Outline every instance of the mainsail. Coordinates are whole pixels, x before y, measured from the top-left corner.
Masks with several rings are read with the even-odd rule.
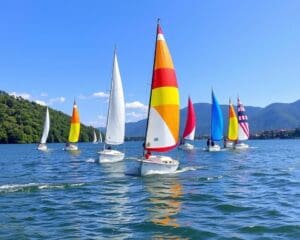
[[[179,94],[175,71],[170,53],[161,28],[158,22],[157,26],[156,41],[152,79],[150,99],[149,103],[148,118],[146,134],[145,149],[151,151],[164,152],[176,147],[178,142],[179,126]]]
[[[50,124],[49,111],[47,106],[46,111],[46,112],[44,124],[43,132],[40,142],[41,144],[45,144],[47,140],[50,127]]]
[[[95,131],[94,129],[93,136],[93,143],[97,143],[97,136]]]
[[[228,128],[228,137],[227,135],[228,140],[232,141],[236,141],[238,138],[238,122],[236,114],[234,110],[234,108],[230,100],[229,103],[229,111]]]
[[[248,118],[246,114],[245,109],[239,98],[238,99],[237,111],[238,113],[238,140],[247,140],[249,137],[250,132],[249,131]]]
[[[183,138],[187,140],[194,140],[196,125],[196,117],[193,105],[189,96],[188,101],[187,116],[185,128],[183,135]]]
[[[121,78],[116,52],[115,50],[114,55],[112,75],[111,88],[109,102],[107,121],[107,126],[106,131],[105,142],[106,144],[117,145],[124,143],[125,127],[125,103]]]
[[[221,109],[217,100],[215,96],[213,90],[212,93],[212,101],[211,120],[211,137],[213,141],[217,141],[222,139],[223,137],[223,118]]]
[[[79,138],[80,130],[80,122],[78,108],[75,101],[74,100],[73,109],[71,120],[70,130],[68,140],[70,143],[74,143],[78,142]]]

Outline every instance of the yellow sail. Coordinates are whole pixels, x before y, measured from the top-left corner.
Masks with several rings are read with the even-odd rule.
[[[237,140],[238,136],[238,122],[236,114],[234,110],[234,108],[231,102],[229,104],[229,116],[228,125],[228,140],[233,141]]]
[[[80,122],[78,108],[75,102],[74,102],[72,115],[71,120],[70,130],[68,140],[69,142],[74,143],[78,142],[79,138],[80,130]]]

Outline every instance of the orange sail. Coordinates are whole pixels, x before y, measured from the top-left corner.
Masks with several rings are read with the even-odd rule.
[[[74,100],[73,110],[71,119],[71,123],[69,135],[68,140],[69,142],[74,143],[78,142],[79,138],[80,130],[80,122],[78,108]]]
[[[151,151],[165,152],[177,146],[178,141],[179,127],[179,94],[175,70],[171,56],[160,25],[158,22],[157,29],[156,46],[155,51],[153,72],[152,79],[151,93],[149,107],[148,120],[146,136],[146,142],[145,149]]]

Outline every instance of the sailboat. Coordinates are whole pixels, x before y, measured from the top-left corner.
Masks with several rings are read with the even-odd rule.
[[[99,138],[98,142],[101,143],[102,143],[102,134],[100,130],[99,133]]]
[[[167,156],[157,155],[152,155],[152,152],[167,152],[174,148],[176,148],[178,143],[179,127],[179,94],[175,71],[172,59],[160,25],[158,20],[157,26],[155,52],[152,77],[151,90],[148,108],[148,112],[144,148],[144,155],[141,160],[140,171],[141,175],[155,174],[174,173],[177,169],[179,165],[179,161]]]
[[[66,144],[65,150],[72,151],[76,151],[78,150],[78,146],[75,144],[78,142],[80,133],[80,124],[79,113],[78,108],[75,101],[74,101],[72,114],[70,128],[69,134],[68,141]]]
[[[220,146],[216,144],[215,145],[215,141],[219,141],[223,139],[223,118],[221,109],[219,104],[215,96],[213,90],[212,92],[212,100],[211,119],[211,139],[208,139],[207,144],[207,150],[210,151],[220,151]]]
[[[99,157],[99,162],[116,162],[120,161],[124,159],[124,153],[112,148],[112,145],[116,146],[124,143],[125,127],[125,103],[123,91],[122,82],[117,58],[116,49],[114,52],[111,85],[108,110],[106,129],[105,142],[103,149],[103,151],[99,152],[100,156]]]
[[[97,144],[99,142],[97,140],[97,136],[95,131],[94,129],[93,136],[93,144]]]
[[[249,147],[250,146],[240,141],[248,140],[249,138],[250,133],[249,129],[248,118],[246,114],[245,109],[238,96],[237,112],[238,114],[238,142],[239,143],[235,144],[235,149],[245,149]]]
[[[38,146],[38,150],[45,151],[47,150],[47,146],[46,144],[49,132],[50,126],[50,122],[49,113],[48,106],[46,109],[46,113],[44,123],[43,133],[41,138],[40,143]]]
[[[229,116],[228,123],[228,132],[226,141],[224,141],[224,147],[229,148],[233,148],[238,138],[238,122],[237,117],[233,106],[230,99],[229,101],[229,105],[228,118]]]
[[[183,136],[183,143],[178,147],[181,149],[186,150],[190,150],[194,149],[194,146],[191,144],[187,142],[184,141],[187,140],[193,141],[194,140],[196,125],[196,117],[193,105],[191,100],[189,96],[188,100],[187,117],[184,131]]]

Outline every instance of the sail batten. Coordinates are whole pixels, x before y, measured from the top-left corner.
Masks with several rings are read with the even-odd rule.
[[[114,145],[118,145],[124,143],[125,129],[125,102],[124,98],[122,82],[118,62],[116,52],[114,54],[113,65],[111,85],[111,89],[110,93],[107,122],[105,141],[106,144]]]
[[[145,145],[145,149],[152,151],[163,152],[168,151],[176,147],[178,143],[179,125],[179,94],[176,76],[172,58],[169,51],[167,44],[160,25],[157,25],[156,42],[156,46],[154,56],[154,64],[152,77],[151,92],[149,104],[148,118]]]

